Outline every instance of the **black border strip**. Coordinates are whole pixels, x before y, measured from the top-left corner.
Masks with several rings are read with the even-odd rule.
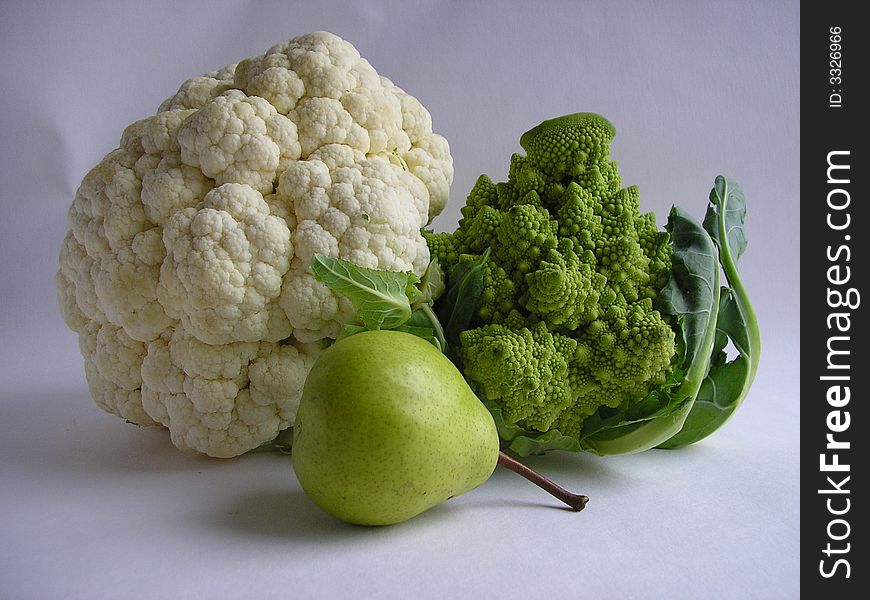
[[[801,589],[806,596],[842,599],[867,597],[866,497],[856,488],[868,486],[864,456],[869,453],[865,441],[870,431],[867,411],[870,344],[867,328],[870,294],[867,283],[870,192],[866,142],[868,134],[866,81],[869,31],[857,12],[861,2],[803,2],[801,8],[801,369]]]

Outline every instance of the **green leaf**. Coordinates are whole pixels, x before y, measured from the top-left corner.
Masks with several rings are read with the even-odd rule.
[[[480,397],[491,414],[496,425],[497,430],[501,439],[506,441],[510,441],[521,435],[530,433],[514,423],[507,422],[504,418],[502,409],[499,405],[491,401],[484,399],[481,393],[477,393],[478,397]]]
[[[394,331],[399,331],[411,334],[421,338],[432,344],[440,351],[442,351],[442,346],[432,327],[419,327],[405,324],[394,328]]]
[[[676,448],[697,442],[713,433],[728,421],[747,395],[756,375],[760,354],[760,334],[756,316],[737,269],[737,261],[747,247],[747,238],[744,227],[746,214],[745,196],[737,184],[721,175],[715,181],[704,223],[705,228],[718,246],[718,257],[730,287],[724,287],[717,322],[717,342],[711,357],[711,366],[703,382],[693,407],[681,431],[659,447]],[[729,362],[723,351],[729,339],[738,352],[738,356]]]
[[[709,375],[703,382],[693,407],[681,431],[658,447],[665,448],[677,448],[691,444],[708,436],[718,429],[733,414],[737,407],[734,400],[740,394],[749,370],[749,361],[742,355],[735,360],[711,367]]]
[[[437,341],[437,345],[442,352],[446,354],[447,350],[447,344],[442,326],[439,320],[435,314],[430,304],[420,304],[412,313],[409,319],[405,324],[405,326],[417,327],[430,329],[433,335]]]
[[[310,266],[310,270],[316,279],[331,289],[342,294],[350,300],[356,309],[358,316],[368,330],[392,329],[406,322],[411,314],[411,302],[418,297],[420,292],[414,285],[420,280],[413,273],[383,271],[364,268],[344,260],[315,253]]]
[[[745,380],[749,373],[750,363],[746,354],[741,351],[734,360],[728,362],[723,351],[732,334],[742,339],[743,347],[746,347],[746,331],[729,288],[723,286],[722,297],[717,324],[717,343],[712,355],[709,372],[703,381],[694,405],[681,431],[658,447],[665,448],[675,448],[684,446],[700,440],[717,430],[733,413],[737,407],[735,400],[740,396]],[[742,347],[735,342],[735,347]]]
[[[676,367],[669,372],[667,382],[651,390],[646,398],[634,403],[628,403],[616,409],[610,409],[604,406],[584,421],[583,430],[581,436],[581,445],[586,439],[607,440],[614,439],[631,426],[642,423],[646,421],[671,415],[677,411],[686,400],[685,396],[678,392],[686,372],[680,367]]]
[[[719,291],[719,265],[716,251],[710,236],[686,212],[675,206],[670,213],[668,226],[674,246],[672,273],[668,283],[657,298],[657,307],[662,313],[677,316],[685,344],[685,360],[688,365],[696,364],[695,358],[700,355],[704,361],[709,357],[710,350],[704,350],[708,341],[711,349],[714,340],[709,338],[715,335],[715,325],[718,309]],[[696,366],[695,374],[706,372],[706,364],[702,367]]]
[[[573,452],[577,452],[582,450],[580,443],[577,438],[565,436],[555,429],[552,429],[547,432],[534,437],[523,436],[519,436],[514,439],[509,446],[509,450],[522,457],[533,455],[545,454],[546,452],[556,450]]]
[[[433,258],[430,262],[426,270],[417,287],[419,294],[417,298],[412,301],[412,307],[416,309],[418,305],[425,304],[433,305],[437,299],[443,295],[446,289],[446,276],[437,259]]]
[[[600,454],[620,454],[644,451],[663,443],[681,430],[706,375],[716,339],[716,320],[719,309],[720,288],[719,279],[720,272],[714,244],[709,234],[681,208],[673,207],[669,216],[668,227],[674,249],[671,279],[658,297],[658,310],[677,318],[681,339],[677,341],[681,360],[665,384],[654,391],[640,403],[624,405],[612,413],[600,412],[597,417],[588,419],[580,440],[582,448]]]
[[[720,175],[716,178],[709,197],[710,202],[704,220],[703,225],[719,248],[726,248],[735,262],[741,257],[749,243],[744,229],[746,213],[745,195],[739,186],[735,182]]]
[[[734,291],[727,287],[722,287],[722,301],[717,322],[717,328],[722,338],[723,342],[720,349],[724,349],[730,339],[740,354],[748,354],[753,344],[749,332],[746,321],[746,316],[740,309],[734,295]]]
[[[449,284],[446,292],[436,306],[435,312],[444,329],[444,333],[447,343],[453,347],[459,347],[459,334],[468,328],[479,303],[484,287],[485,266],[491,250],[487,249],[483,255],[475,257],[466,254],[453,269],[448,279]]]
[[[416,276],[411,273],[406,273],[412,276],[405,288],[405,295],[410,305],[416,305],[420,300],[422,294],[417,285],[420,280]],[[393,273],[388,271],[375,271],[379,273]]]
[[[336,339],[338,341],[362,332],[369,331],[369,329],[363,326],[352,324],[345,324],[340,331]]]

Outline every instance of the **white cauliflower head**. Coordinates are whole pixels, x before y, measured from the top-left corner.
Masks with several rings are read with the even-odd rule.
[[[126,128],[119,145],[85,176],[69,212],[69,230],[61,248],[57,286],[61,312],[68,326],[78,333],[91,393],[100,407],[140,426],[163,425],[177,447],[223,458],[238,455],[271,440],[292,425],[305,378],[319,351],[318,340],[334,337],[353,314],[350,303],[313,279],[307,268],[315,252],[342,258],[370,268],[424,273],[430,257],[420,229],[444,208],[454,171],[446,139],[432,132],[431,116],[417,100],[374,71],[351,44],[327,32],[315,32],[296,37],[259,55],[183,83],[175,95],[162,102],[156,114]]]

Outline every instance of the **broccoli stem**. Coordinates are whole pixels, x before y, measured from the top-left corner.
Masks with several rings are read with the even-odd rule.
[[[584,495],[576,494],[569,492],[548,478],[507,455],[503,452],[499,452],[498,465],[506,468],[522,476],[567,505],[574,511],[579,511],[583,509],[588,501],[588,497]]]
[[[739,349],[741,353],[748,356],[749,368],[742,388],[735,402],[734,411],[738,408],[747,394],[754,380],[759,362],[761,341],[758,321],[736,264],[736,258],[728,241],[729,227],[735,227],[734,223],[728,222],[726,218],[729,207],[727,203],[729,197],[728,186],[735,187],[737,186],[723,177],[724,191],[720,195],[719,217],[715,225],[718,231],[719,249],[719,258],[728,283],[732,290],[734,299],[744,319],[745,324],[748,347]],[[715,183],[719,185],[719,177]],[[742,220],[738,223],[742,227]]]
[[[434,335],[440,345],[440,350],[444,353],[447,347],[447,344],[443,328],[439,320],[435,314],[430,303],[424,303],[419,307],[429,320],[432,326]]]

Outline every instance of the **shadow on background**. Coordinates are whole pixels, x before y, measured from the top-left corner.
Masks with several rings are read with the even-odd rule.
[[[421,535],[456,522],[466,527],[475,514],[496,509],[515,520],[532,511],[539,516],[545,511],[572,512],[557,500],[514,473],[498,467],[484,487],[437,506],[400,525],[386,528],[351,526],[323,512],[306,497],[293,476],[290,457],[275,453],[256,453],[229,460],[207,458],[177,451],[164,428],[138,428],[99,410],[86,389],[48,391],[0,398],[0,421],[15,424],[0,440],[0,471],[5,485],[62,490],[84,485],[94,491],[116,492],[118,485],[133,493],[145,493],[154,498],[155,519],[175,505],[199,528],[267,541],[314,540],[323,543],[379,539],[385,536]],[[599,457],[589,454],[554,453],[522,459],[526,464],[553,479],[565,489],[590,496],[590,506],[576,516],[566,515],[566,526],[581,525],[597,507],[600,492],[628,491],[638,484],[667,485],[668,480],[681,474],[681,453],[702,453],[710,449],[701,447],[675,451],[659,451],[628,457]],[[651,460],[650,469],[637,469],[637,461]],[[674,458],[667,461],[653,460],[653,454]]]
[[[7,428],[0,440],[0,461],[18,469],[26,469],[32,472],[66,472],[74,471],[97,474],[106,472],[147,473],[195,471],[216,468],[228,462],[180,452],[171,443],[168,431],[162,427],[138,427],[104,412],[93,402],[87,389],[35,391],[26,395],[5,395],[0,398],[0,421],[16,426]]]

